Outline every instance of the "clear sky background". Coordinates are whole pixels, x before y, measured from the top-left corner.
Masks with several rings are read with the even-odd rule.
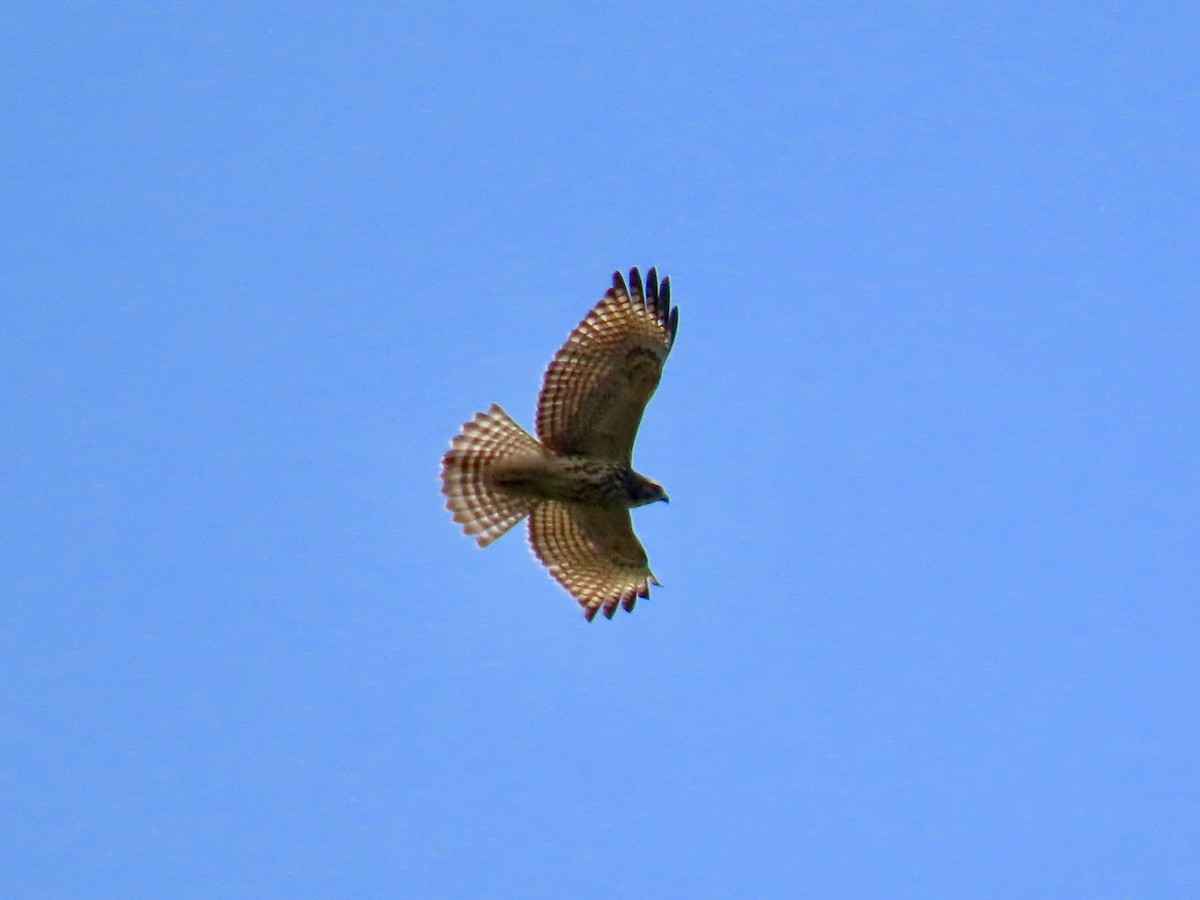
[[[3,559],[0,565],[0,895],[6,897],[1200,897],[1200,13],[1194,3],[1005,3],[501,4],[5,4],[2,21],[0,254]],[[681,314],[679,338],[636,444],[636,467],[665,484],[673,500],[634,513],[661,587],[631,615],[591,623],[531,557],[519,530],[482,552],[451,522],[438,491],[438,459],[463,420],[496,401],[529,427],[544,366],[621,267],[669,273]]]

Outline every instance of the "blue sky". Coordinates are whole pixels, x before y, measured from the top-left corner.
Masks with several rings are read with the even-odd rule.
[[[696,897],[1195,897],[1200,890],[1200,477],[1200,211],[1200,15],[1187,3],[613,4],[126,4],[8,5],[0,15],[3,67],[0,413],[5,420],[0,645],[0,892],[6,897]],[[457,530],[438,495],[438,460],[462,421],[496,401],[529,427],[544,365],[619,269],[637,265],[671,275],[680,335],[636,446],[636,467],[664,483],[673,500],[634,513],[661,587],[632,614],[588,624],[515,533],[482,552]]]

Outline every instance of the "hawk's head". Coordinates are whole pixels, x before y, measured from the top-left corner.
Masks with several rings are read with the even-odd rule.
[[[669,502],[669,499],[662,485],[636,473],[630,473],[633,475],[630,493],[631,507],[641,506],[658,501]]]

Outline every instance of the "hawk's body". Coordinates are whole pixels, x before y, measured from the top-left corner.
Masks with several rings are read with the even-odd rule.
[[[638,597],[647,597],[655,579],[648,566],[645,552],[632,530],[629,508],[668,498],[660,485],[632,470],[632,446],[645,406],[654,391],[677,332],[677,310],[670,307],[668,278],[659,286],[656,270],[650,268],[644,290],[638,270],[630,271],[629,289],[619,272],[614,274],[612,287],[562,345],[546,372],[537,412],[537,439],[525,432],[496,404],[466,423],[443,459],[443,492],[456,521],[484,547],[529,516],[530,547],[555,578],[580,602],[589,621],[600,609],[610,618],[619,604],[630,611]]]

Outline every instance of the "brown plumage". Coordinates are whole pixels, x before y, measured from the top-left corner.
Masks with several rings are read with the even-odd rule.
[[[633,532],[629,508],[668,498],[660,485],[632,470],[632,446],[646,405],[656,388],[677,332],[678,310],[671,307],[669,278],[659,283],[655,269],[649,269],[644,287],[637,268],[630,270],[628,288],[620,272],[614,273],[612,287],[572,332],[547,369],[538,403],[535,440],[495,404],[466,423],[442,461],[442,489],[454,519],[482,548],[528,517],[530,547],[556,580],[579,601],[589,622],[600,610],[610,619],[619,605],[630,612],[638,597],[649,597],[649,584],[658,584],[648,566],[646,553]]]

